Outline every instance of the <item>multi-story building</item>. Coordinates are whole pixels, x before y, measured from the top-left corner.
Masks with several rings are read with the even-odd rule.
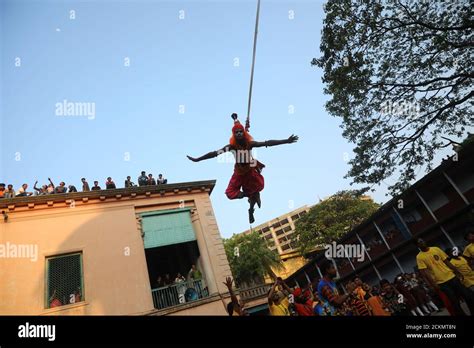
[[[228,294],[223,282],[231,273],[209,196],[216,181],[201,181],[161,185],[5,199],[0,200],[0,245],[0,314],[5,315],[144,315],[182,314],[199,315],[227,315],[223,300]],[[187,279],[176,283],[179,273]],[[188,273],[194,264],[199,272]],[[171,282],[165,281],[168,273]]]
[[[282,261],[282,268],[272,270],[278,276],[285,278],[301,267],[306,263],[306,259],[299,253],[292,238],[295,231],[295,224],[298,219],[309,211],[310,207],[306,205],[282,215],[257,226],[251,230],[244,231],[243,234],[248,234],[256,231],[267,244],[269,249],[277,251]]]
[[[282,255],[296,251],[296,247],[292,240],[292,236],[295,230],[295,223],[298,219],[309,211],[310,207],[306,205],[282,215],[259,225],[252,229],[241,232],[244,234],[249,234],[256,231],[266,242],[269,248],[277,251],[279,255]]]
[[[445,160],[436,168],[414,184],[400,196],[392,199],[379,208],[374,214],[339,240],[337,244],[363,247],[365,256],[362,261],[352,257],[334,258],[341,284],[358,274],[368,284],[375,284],[384,278],[392,282],[398,273],[413,272],[416,266],[417,247],[411,241],[413,237],[423,237],[428,244],[444,248],[456,246],[462,248],[465,243],[462,238],[466,232],[474,229],[474,142],[467,144],[455,155]],[[324,252],[314,252],[311,261],[287,279],[290,285],[298,284],[302,286],[308,283],[308,279],[312,281],[322,276],[318,266],[324,259]]]

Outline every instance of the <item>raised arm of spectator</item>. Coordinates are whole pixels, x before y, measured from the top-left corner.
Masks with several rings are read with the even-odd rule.
[[[54,189],[55,187],[55,186],[51,179],[49,177],[48,180],[51,184]]]
[[[268,295],[268,302],[271,306],[273,303],[273,302],[272,298],[275,291],[276,287],[278,284],[278,279],[272,286]]]
[[[233,283],[233,281],[231,277],[226,277],[226,282],[224,282],[224,285],[227,287],[231,297],[231,300],[234,306],[234,308],[238,309],[238,314],[241,315],[242,313],[242,311],[238,300],[232,289]]]
[[[278,277],[277,279],[277,283],[282,286],[285,291],[287,292],[286,295],[288,295],[294,292],[293,291],[284,281],[283,281],[281,277]]]
[[[39,192],[40,193],[41,193],[41,189],[37,188],[37,186],[36,186],[38,182],[39,181],[35,181],[34,187],[33,187],[35,191]]]

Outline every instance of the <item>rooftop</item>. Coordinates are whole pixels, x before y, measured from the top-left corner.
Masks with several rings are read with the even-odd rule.
[[[205,181],[199,181],[178,183],[155,185],[126,188],[111,189],[57,194],[52,194],[32,196],[26,196],[4,199],[0,199],[0,209],[20,207],[46,203],[51,204],[63,202],[67,202],[94,199],[120,198],[129,196],[134,197],[141,195],[159,194],[164,195],[168,193],[172,193],[177,194],[181,192],[185,192],[189,193],[199,191],[204,191],[211,194],[217,180],[207,180]]]

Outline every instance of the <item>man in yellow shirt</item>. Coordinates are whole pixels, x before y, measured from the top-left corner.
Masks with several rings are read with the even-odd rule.
[[[463,254],[463,255],[469,263],[472,268],[474,264],[474,233],[471,229],[465,236],[465,240],[469,243],[465,248]]]
[[[428,247],[425,241],[421,238],[417,238],[415,242],[420,251],[416,257],[417,265],[420,272],[427,282],[434,290],[443,292],[448,298],[452,304],[455,315],[465,315],[460,305],[460,299],[463,298],[468,306],[471,315],[474,315],[474,294],[465,287],[456,277],[463,279],[462,274],[449,262],[448,257],[439,247]]]
[[[289,306],[290,304],[288,299],[282,291],[275,290],[278,285],[282,286],[286,288],[286,284],[279,277],[270,290],[268,294],[268,300],[270,315],[275,316],[290,316]]]
[[[470,266],[468,262],[464,256],[457,254],[460,252],[456,246],[455,248],[449,248],[445,250],[449,258],[449,262],[459,270],[463,277],[462,284],[466,287],[473,291],[474,291],[474,272]]]

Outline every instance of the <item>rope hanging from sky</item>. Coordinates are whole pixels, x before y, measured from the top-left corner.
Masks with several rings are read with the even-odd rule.
[[[260,4],[260,0],[257,0],[257,8],[254,37],[253,52],[250,81],[249,93],[248,104],[247,116],[245,126],[246,131],[248,131],[250,127],[250,116],[251,104],[252,94],[253,84],[254,70],[256,54],[257,37],[259,20]]]

